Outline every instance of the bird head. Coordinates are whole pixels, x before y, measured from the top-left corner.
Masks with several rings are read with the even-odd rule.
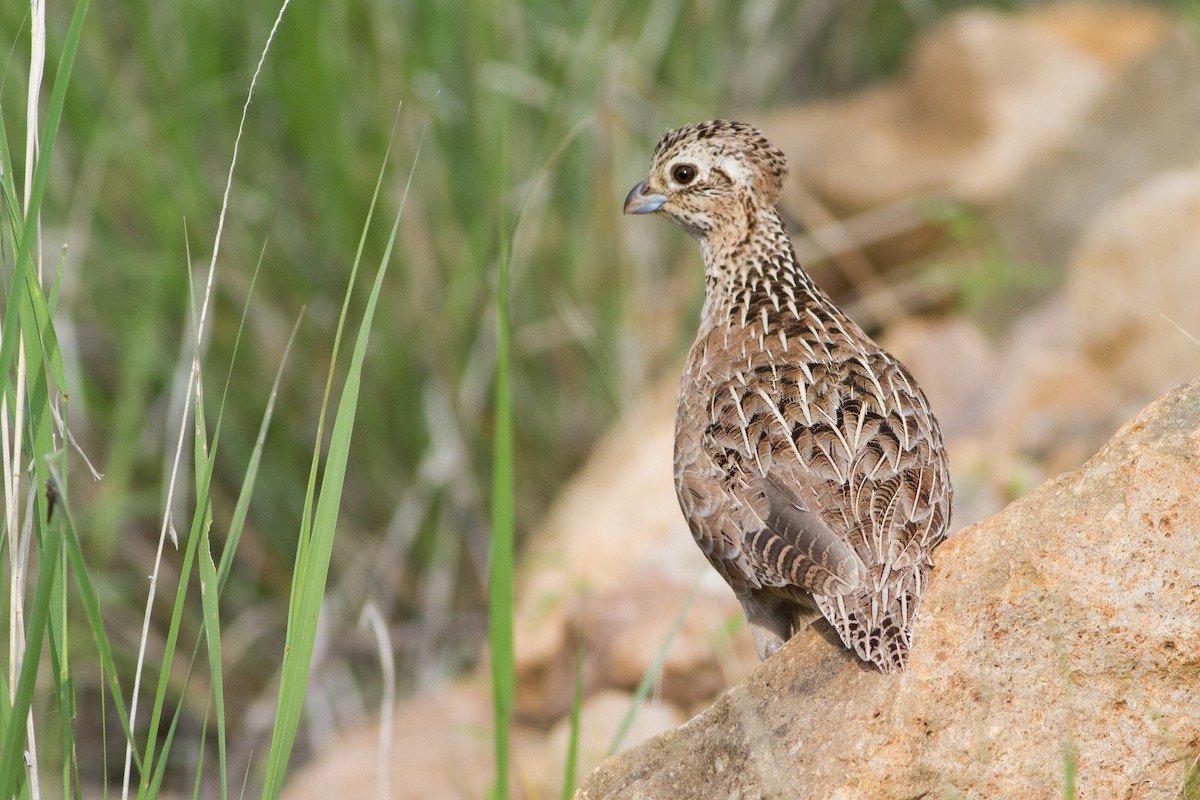
[[[704,239],[723,229],[743,224],[748,213],[773,208],[778,200],[788,167],[784,154],[769,143],[760,130],[748,124],[724,120],[711,120],[667,131],[659,141],[654,151],[649,176],[631,190],[625,201],[624,212],[628,214],[656,213],[671,219],[697,238]]]

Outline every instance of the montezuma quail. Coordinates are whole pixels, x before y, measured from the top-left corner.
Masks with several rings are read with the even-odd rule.
[[[649,177],[631,190],[623,207],[627,214],[657,213],[674,221],[699,240],[705,266],[706,292],[699,330],[682,378],[676,423],[675,478],[679,502],[699,546],[740,598],[761,659],[771,655],[795,632],[823,614],[850,649],[885,672],[904,668],[911,645],[912,624],[932,566],[931,551],[945,536],[950,514],[951,490],[942,436],[924,395],[907,369],[870,339],[811,280],[798,263],[776,206],[787,169],[785,156],[750,125],[718,119],[666,132],[655,148]]]

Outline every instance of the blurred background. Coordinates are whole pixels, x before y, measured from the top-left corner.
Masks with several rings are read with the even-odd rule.
[[[622,197],[645,174],[654,143],[665,128],[721,115],[756,122],[789,154],[793,173],[783,200],[803,262],[870,332],[883,337],[925,384],[951,438],[960,524],[980,517],[1092,453],[1125,418],[1196,364],[1194,346],[1157,311],[1197,336],[1194,302],[1174,312],[1200,268],[1164,279],[1165,293],[1144,292],[1146,260],[1117,270],[1137,231],[1195,200],[1200,175],[1180,176],[1119,242],[1088,231],[1099,216],[1118,226],[1123,198],[1163,172],[1200,163],[1195,45],[1200,6],[1187,0],[1126,6],[905,0],[595,1],[294,3],[284,16],[250,107],[216,274],[216,302],[205,364],[223,378],[256,263],[262,263],[232,384],[214,490],[218,548],[289,333],[303,310],[240,552],[226,595],[226,688],[235,761],[243,770],[268,734],[305,483],[338,309],[398,105],[399,133],[385,185],[385,217],[398,205],[410,166],[414,177],[370,346],[300,758],[313,758],[340,732],[377,715],[385,681],[374,637],[359,621],[368,604],[385,620],[400,696],[427,694],[479,665],[485,628],[496,269],[504,230],[513,227],[512,302],[518,532],[532,532],[615,419],[621,432],[660,430],[704,286],[694,242],[667,225],[621,218]],[[90,10],[59,136],[44,218],[47,253],[64,244],[59,330],[70,372],[73,433],[104,479],[75,478],[71,500],[115,644],[135,654],[190,351],[189,289],[207,267],[243,99],[277,9],[257,3],[95,1]],[[29,9],[0,5],[0,31],[9,47],[0,97],[7,130],[23,136]],[[102,736],[99,675],[79,665],[80,726]],[[78,756],[90,780],[119,779],[120,760],[97,749]],[[194,679],[180,737],[199,737],[208,691]],[[561,714],[560,701],[529,701],[530,730],[544,731]],[[70,9],[49,8],[49,64],[55,63]],[[629,498],[602,497],[573,519],[590,527]],[[636,474],[631,448],[650,434],[608,448],[612,469]],[[368,238],[365,264],[379,263],[387,233],[381,225]],[[1136,316],[1076,314],[1138,299]],[[176,748],[180,781],[189,786],[195,747]],[[717,686],[753,665],[725,658]],[[167,628],[166,611],[152,622],[151,653]],[[1144,323],[1162,338],[1127,344]],[[201,614],[198,599],[184,628],[195,633]],[[608,685],[598,666],[588,691]],[[541,552],[570,552],[561,538]],[[1097,364],[1061,355],[1072,347]],[[669,465],[661,468],[670,511]]]

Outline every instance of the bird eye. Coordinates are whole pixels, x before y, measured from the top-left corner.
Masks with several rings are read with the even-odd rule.
[[[696,177],[697,171],[694,166],[687,164],[678,164],[672,170],[671,174],[674,181],[681,185],[686,185],[692,182]]]

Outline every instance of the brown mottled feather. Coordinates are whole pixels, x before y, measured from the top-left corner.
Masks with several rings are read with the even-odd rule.
[[[626,211],[644,212],[648,207],[680,224],[700,241],[706,269],[706,295],[699,332],[682,377],[676,427],[675,474],[680,504],[700,548],[741,599],[763,659],[818,613],[831,623],[847,647],[885,671],[903,668],[911,645],[912,624],[932,566],[931,551],[944,538],[949,521],[951,496],[947,461],[938,425],[912,375],[833,304],[800,267],[775,206],[786,170],[786,158],[750,125],[717,120],[668,131],[656,147],[649,179],[631,192]],[[694,168],[696,177],[682,184],[674,178],[680,164]]]

